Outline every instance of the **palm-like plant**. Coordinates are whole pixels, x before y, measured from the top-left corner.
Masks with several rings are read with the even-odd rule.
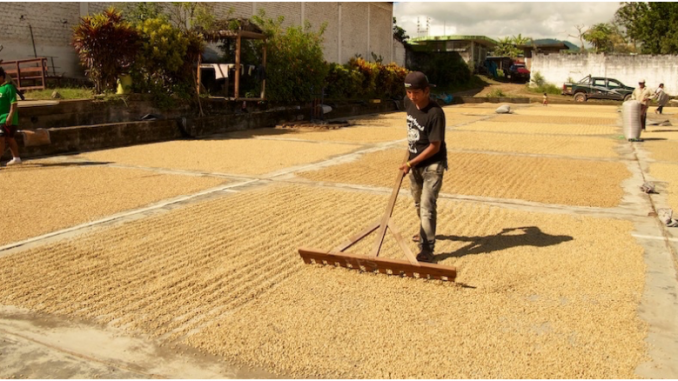
[[[140,35],[131,24],[123,20],[121,12],[112,7],[101,13],[89,16],[82,17],[80,22],[74,29],[72,44],[78,54],[81,63],[86,70],[85,74],[94,82],[96,92],[100,93],[106,90],[111,90],[115,87],[117,78],[128,68],[132,65],[140,44]]]
[[[522,51],[515,46],[515,42],[514,38],[510,37],[506,37],[498,40],[498,44],[495,48],[493,53],[497,56],[517,57]]]

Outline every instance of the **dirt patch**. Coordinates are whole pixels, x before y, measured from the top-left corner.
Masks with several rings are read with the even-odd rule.
[[[0,198],[0,210],[8,211],[12,222],[4,224],[0,236],[0,245],[18,241],[83,223],[162,200],[199,191],[226,183],[224,179],[203,177],[161,174],[140,170],[115,168],[99,166],[87,166],[87,163],[40,163],[40,161],[30,161],[21,166],[3,169],[0,184],[0,194],[14,196]]]
[[[324,141],[337,143],[341,142],[363,144],[370,143],[388,142],[396,140],[405,139],[407,135],[404,116],[401,121],[389,121],[387,125],[358,126],[354,126],[343,128],[336,130],[324,130],[307,131],[299,130],[292,133],[266,137],[268,139],[291,140]]]
[[[358,148],[358,146],[334,144],[319,144],[299,142],[259,140],[230,138],[227,136],[210,140],[193,140],[175,141],[114,149],[83,154],[78,156],[92,160],[109,161],[121,164],[138,166],[236,174],[260,175],[297,165],[313,163],[333,156],[350,152]]]
[[[528,140],[525,136],[500,133],[490,133],[475,131],[463,131],[459,129],[455,129],[447,133],[446,140],[448,149],[474,150],[533,154],[564,155],[575,157],[618,158],[618,155],[613,148],[619,144],[614,140],[607,138],[602,138],[556,135],[539,135],[529,137],[529,144],[525,144]]]
[[[651,163],[649,169],[649,173],[655,180],[659,181],[666,182],[665,189],[670,207],[675,211],[678,211],[678,163]]]
[[[550,107],[534,107],[518,109],[514,111],[516,115],[533,115],[555,117],[566,117],[575,116],[579,118],[602,118],[617,119],[620,115],[615,108],[595,110],[584,109],[580,107],[571,106],[569,107],[560,107],[556,108]]]
[[[611,135],[616,133],[620,133],[619,128],[615,126],[588,124],[552,124],[555,118],[534,116],[530,117],[531,122],[526,122],[521,119],[525,116],[509,115],[504,118],[496,117],[489,120],[477,122],[459,127],[460,130],[473,131],[500,132],[505,132],[519,134],[546,134],[569,135]],[[536,121],[541,119],[541,122]]]
[[[641,137],[642,139],[646,139],[643,143],[643,148],[649,151],[651,159],[659,161],[678,161],[678,141],[674,140],[652,140],[655,139],[669,139],[660,137],[661,135],[665,135],[670,133],[646,133],[644,132]],[[678,139],[678,136],[674,135],[670,137]]]
[[[563,117],[535,115],[517,115],[513,114],[505,115],[498,115],[489,120],[491,121],[503,123],[528,123],[549,124],[553,124],[555,123],[563,125],[572,124],[579,125],[602,126],[621,126],[621,122],[619,118],[593,117],[587,117],[569,116]]]
[[[349,191],[325,190],[313,187],[276,185],[189,206],[68,241],[0,258],[0,302],[44,312],[88,318],[160,336],[168,332],[203,350],[298,377],[403,378],[518,378],[527,374],[539,378],[630,378],[645,354],[645,326],[636,313],[645,277],[642,250],[630,235],[634,225],[626,221],[524,212],[477,204],[440,200],[438,260],[460,268],[459,285],[365,274],[354,271],[304,265],[295,250],[301,245],[329,249],[379,216],[389,196]],[[409,197],[402,197],[393,216],[406,231],[412,231],[417,221]],[[400,250],[389,242],[384,249],[389,256]]]
[[[442,193],[509,199],[519,199],[537,202],[568,205],[599,207],[614,207],[619,204],[624,193],[620,183],[631,175],[625,164],[614,162],[601,162],[555,158],[509,156],[467,152],[448,152],[449,171],[444,174]],[[403,150],[391,149],[365,154],[359,161],[334,166],[319,170],[300,173],[300,177],[316,181],[391,187],[395,175],[394,171],[402,160]],[[409,178],[402,183],[405,188],[409,188]],[[593,191],[605,188],[605,192]]]

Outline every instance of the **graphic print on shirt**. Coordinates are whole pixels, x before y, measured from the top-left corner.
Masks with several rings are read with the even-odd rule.
[[[420,125],[414,117],[410,115],[407,115],[408,137],[408,150],[412,153],[417,153],[416,146],[415,146],[420,137],[420,131],[424,131],[424,127]]]

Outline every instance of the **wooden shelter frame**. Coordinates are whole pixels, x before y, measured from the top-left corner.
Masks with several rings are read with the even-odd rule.
[[[261,93],[259,98],[248,98],[240,97],[241,50],[242,39],[257,39],[264,40],[262,55],[262,65],[265,71],[266,65],[266,36],[262,33],[240,30],[236,31],[228,30],[218,30],[220,31],[210,33],[206,36],[206,40],[213,42],[228,39],[236,39],[236,45],[234,73],[234,97],[227,97],[228,100],[241,101],[261,101],[265,100],[265,86],[266,82],[265,77],[262,81]],[[200,94],[201,80],[202,57],[199,56],[197,70],[197,93]]]

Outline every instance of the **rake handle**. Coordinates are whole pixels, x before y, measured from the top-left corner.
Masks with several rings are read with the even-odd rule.
[[[377,237],[370,256],[374,257],[378,256],[382,246],[388,224],[394,208],[399,192],[403,179],[405,175],[402,170],[398,169],[398,171],[392,193],[384,213],[381,219],[378,232]],[[409,157],[409,152],[407,150],[402,163],[406,162]]]

